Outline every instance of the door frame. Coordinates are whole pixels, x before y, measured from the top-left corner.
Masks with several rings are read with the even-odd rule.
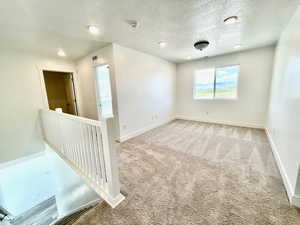
[[[77,81],[77,76],[74,75],[77,74],[76,71],[72,70],[59,69],[55,69],[43,67],[37,67],[40,79],[41,87],[41,92],[44,109],[49,109],[49,105],[46,88],[43,71],[44,72],[45,71],[55,72],[68,73],[72,74],[73,80],[74,90],[74,94],[76,101],[75,100],[76,107],[75,105],[77,117],[78,116],[81,115],[80,114],[78,98],[79,97],[78,90],[78,85],[76,84],[80,83]]]
[[[93,78],[94,86],[96,94],[98,94],[97,91],[97,78],[96,67],[100,66],[104,66],[106,65],[109,67],[110,77],[111,90],[112,98],[113,116],[113,120],[115,121],[115,136],[116,140],[120,141],[120,124],[119,113],[118,96],[118,92],[115,69],[114,64],[111,63],[110,59],[106,60],[102,61],[104,62],[93,62],[92,66],[93,72]],[[97,109],[97,112],[98,120],[102,120],[104,119],[100,113],[98,109],[98,105],[96,105]],[[99,97],[95,96],[95,104],[97,104],[98,98]]]
[[[99,90],[97,76],[97,67],[103,66],[107,66],[109,70],[110,82],[111,90],[112,100],[113,102],[113,92],[112,87],[111,70],[111,65],[110,67],[109,63],[95,63],[97,64],[93,64],[93,69],[95,89],[96,105],[97,108],[98,120],[108,119],[102,117],[102,105],[99,110],[99,105],[98,105],[100,101]],[[114,106],[112,101],[112,103],[113,117],[110,118],[114,118],[115,116],[114,112],[115,112]]]

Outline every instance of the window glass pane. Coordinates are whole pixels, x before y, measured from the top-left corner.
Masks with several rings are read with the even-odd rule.
[[[194,99],[213,99],[214,95],[214,68],[209,68],[211,69],[200,70],[196,70],[194,74],[194,82],[193,93]]]
[[[222,67],[216,68],[216,81],[215,94],[215,98],[223,98],[232,99],[237,98],[237,94],[238,76],[240,69],[240,65],[235,65],[237,66],[232,66]]]

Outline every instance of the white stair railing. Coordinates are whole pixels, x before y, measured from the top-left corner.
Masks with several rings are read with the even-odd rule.
[[[125,198],[120,192],[119,173],[118,163],[113,133],[113,119],[108,119],[101,121],[97,121],[84,118],[50,110],[41,109],[40,113],[43,130],[44,139],[47,144],[81,176],[102,198],[114,208]]]

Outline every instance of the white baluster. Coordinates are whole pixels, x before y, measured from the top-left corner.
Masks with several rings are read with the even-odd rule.
[[[90,149],[90,142],[88,132],[88,126],[89,125],[85,124],[84,129],[85,139],[86,145],[86,149],[85,156],[87,160],[87,167],[89,176],[92,177],[92,168],[91,164]]]
[[[40,116],[43,127],[44,140],[83,178],[95,191],[113,207],[120,203],[125,198],[120,193],[120,188],[117,156],[114,139],[113,121],[112,119],[106,120],[101,122],[49,110],[41,110]]]
[[[98,151],[96,152],[98,155],[98,157],[100,161],[101,170],[101,174],[102,184],[106,183],[107,181],[106,171],[105,166],[106,168],[105,163],[103,150],[103,146],[102,137],[101,128],[99,127],[97,127],[96,130],[98,146]]]
[[[101,170],[99,156],[97,155],[98,149],[99,148],[98,143],[96,131],[96,127],[92,127],[92,131],[93,145],[93,151],[95,162],[95,171],[96,171],[95,175],[97,183],[101,184]]]
[[[88,131],[89,149],[90,165],[91,169],[91,175],[94,181],[97,181],[95,177],[96,177],[96,171],[97,173],[96,168],[94,152],[93,140],[92,133],[92,127],[90,124],[88,127]]]
[[[83,169],[86,173],[87,171],[87,160],[85,152],[86,152],[86,141],[84,131],[84,126],[86,126],[82,123],[81,122],[81,127],[80,131],[81,135],[81,143],[82,147],[80,152],[81,152],[83,163]]]

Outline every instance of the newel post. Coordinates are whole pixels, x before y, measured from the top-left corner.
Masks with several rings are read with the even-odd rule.
[[[105,167],[107,177],[108,189],[109,194],[112,198],[113,205],[118,205],[121,201],[125,199],[125,198],[120,192],[119,168],[118,162],[118,158],[115,139],[114,134],[114,122],[113,118],[109,118],[101,121],[102,125],[102,131],[103,151],[104,155]]]

